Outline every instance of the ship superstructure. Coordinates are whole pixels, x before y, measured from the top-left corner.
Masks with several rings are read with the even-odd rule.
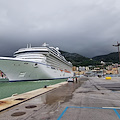
[[[32,80],[39,80],[56,79],[67,78],[73,76],[72,67],[72,63],[67,61],[61,54],[58,47],[54,48],[55,47],[49,47],[49,45],[45,43],[40,47],[34,47],[28,46],[30,47],[20,49],[14,53],[14,58],[6,57],[0,57],[0,69],[5,73],[9,80],[10,81],[15,81]]]

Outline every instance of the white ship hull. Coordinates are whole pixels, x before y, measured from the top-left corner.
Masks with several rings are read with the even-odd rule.
[[[71,71],[68,72],[53,68],[49,65],[39,62],[35,62],[35,61],[19,59],[4,57],[0,57],[0,70],[4,72],[9,80],[10,81],[24,81],[39,80],[56,79],[69,78],[67,77],[73,76],[73,72]]]

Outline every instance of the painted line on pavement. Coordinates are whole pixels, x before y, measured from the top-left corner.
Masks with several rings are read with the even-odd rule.
[[[69,107],[66,107],[62,113],[57,120],[60,120]]]
[[[120,120],[120,115],[117,110],[120,110],[120,108],[116,107],[101,107],[103,108],[97,107],[83,107],[71,106],[67,106],[58,118],[57,120],[61,120],[61,119],[69,107],[70,108],[81,108],[94,109],[103,109],[114,110],[114,111]]]
[[[120,107],[101,107],[103,108],[107,108],[120,110]]]
[[[120,115],[116,109],[113,109],[114,111],[117,115],[120,120]]]

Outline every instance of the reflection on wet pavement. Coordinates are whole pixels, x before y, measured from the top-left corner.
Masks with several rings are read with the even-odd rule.
[[[55,116],[55,112],[57,112],[61,104],[67,102],[72,98],[73,94],[73,93],[77,88],[81,86],[82,83],[88,79],[83,78],[81,79],[82,78],[78,79],[77,83],[75,82],[68,82],[67,84],[61,85],[61,86],[54,89],[50,91],[36,97],[21,104],[20,104],[14,108],[7,111],[3,113],[2,113],[0,117],[4,118],[4,120],[7,120],[9,118],[11,120],[36,120],[49,120],[49,119],[53,120],[52,117]],[[19,98],[18,100],[25,99],[23,98]],[[47,89],[49,88],[45,88],[43,89]]]
[[[44,103],[50,105],[54,103],[55,105],[56,101],[58,103],[59,101],[59,103],[63,102],[61,103],[65,102],[70,101],[68,100],[72,98],[72,93],[79,87],[80,87],[83,82],[84,81],[77,81],[77,84],[76,82],[72,83],[74,82],[69,82],[69,83],[62,86],[58,88],[53,90],[50,92],[46,94],[46,103]]]

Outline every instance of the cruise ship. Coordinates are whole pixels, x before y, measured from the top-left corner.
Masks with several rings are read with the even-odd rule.
[[[32,47],[27,45],[27,48],[22,48],[15,52],[13,58],[11,57],[0,57],[0,70],[6,75],[10,82],[11,81],[25,81],[42,80],[59,79],[61,79],[71,77],[73,76],[72,67],[72,63],[67,61],[61,54],[58,47],[51,47],[47,44],[45,43],[40,47]]]

